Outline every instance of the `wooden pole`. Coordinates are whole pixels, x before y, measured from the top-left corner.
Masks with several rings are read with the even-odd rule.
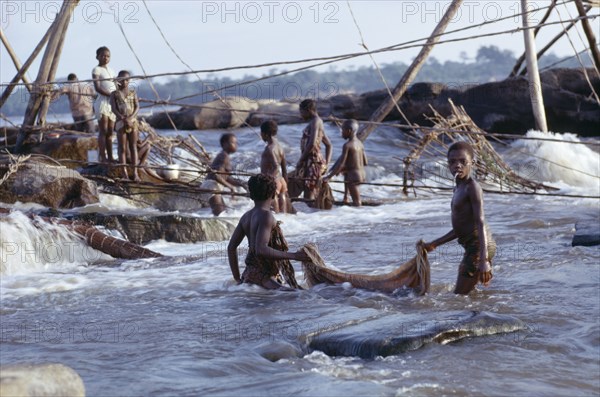
[[[48,81],[54,81],[60,58],[69,23],[68,18],[67,21],[62,24],[61,32],[58,32],[60,38],[58,42],[54,57],[52,59],[52,63],[49,72]],[[45,125],[47,112],[50,104],[50,100],[51,96],[47,94],[43,97],[38,117],[38,125]]]
[[[22,144],[28,136],[40,109],[44,96],[47,95],[47,83],[55,78],[50,74],[54,58],[57,54],[57,50],[64,39],[62,34],[64,30],[64,25],[69,23],[70,17],[74,8],[78,4],[79,0],[64,0],[63,4],[56,18],[58,22],[49,28],[52,29],[44,55],[41,61],[40,68],[29,101],[21,128],[17,137],[15,152],[20,152]]]
[[[546,120],[542,93],[541,82],[539,74],[536,52],[535,40],[533,35],[533,31],[530,27],[529,20],[529,16],[527,4],[527,0],[521,0],[521,8],[523,12],[523,20],[524,36],[529,82],[529,86],[533,112],[537,129],[544,132],[548,132]]]
[[[16,86],[18,82],[26,72],[33,62],[48,40],[53,26],[56,20],[51,27],[45,34],[25,63],[11,81],[3,93],[0,99],[0,107],[2,107]],[[31,91],[32,88],[28,90]]]
[[[589,20],[586,18],[581,20],[582,25],[585,33],[587,37],[594,62],[596,70],[600,72],[600,52],[597,46],[596,39],[590,24]],[[585,17],[587,16],[587,12],[585,9],[581,0],[575,0],[575,3],[580,16]]]
[[[0,39],[4,45],[12,60],[18,72],[22,67],[20,61],[17,55],[8,41],[2,29],[0,27]],[[26,86],[29,92],[30,90],[31,92],[30,83],[25,75],[22,75],[22,79]]]
[[[571,22],[569,25],[560,32],[545,46],[538,52],[536,57],[537,57],[538,61],[544,53],[547,51],[563,36],[572,28],[576,25],[576,22]],[[518,74],[524,77],[527,73],[527,67],[524,67],[522,71]]]
[[[548,9],[546,13],[541,20],[538,27],[534,31],[534,37],[537,37],[537,35],[541,29],[542,25],[546,22],[556,5],[556,0],[552,0],[552,2]],[[516,76],[522,64],[525,61],[526,55],[524,51],[523,53],[517,60],[509,76],[512,77]],[[538,55],[538,58],[542,55]]]
[[[434,46],[439,40],[441,35],[444,31],[462,4],[462,0],[453,0],[450,6],[418,55],[412,63],[392,92],[392,98],[388,98],[385,102],[380,105],[378,109],[374,112],[369,121],[377,123],[381,122],[386,117],[414,80],[417,74],[427,58]],[[373,123],[368,123],[360,132],[358,136],[363,142],[377,126]]]

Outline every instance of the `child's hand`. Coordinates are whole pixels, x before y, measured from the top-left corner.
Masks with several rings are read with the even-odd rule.
[[[436,248],[433,243],[425,243],[424,242],[423,247],[427,252],[431,252],[432,251]]]
[[[294,253],[294,260],[300,261],[303,262],[310,262],[311,260],[311,259],[303,250],[299,250]]]
[[[486,261],[480,263],[479,268],[479,274],[480,282],[485,286],[489,285],[490,282],[493,277],[492,272],[492,270],[490,262],[486,260]]]

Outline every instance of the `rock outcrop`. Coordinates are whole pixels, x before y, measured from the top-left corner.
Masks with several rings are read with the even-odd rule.
[[[237,223],[235,219],[217,218],[213,217],[205,218],[177,215],[136,215],[114,214],[89,213],[74,216],[73,219],[87,221],[93,224],[119,231],[129,241],[136,244],[145,244],[151,241],[162,239],[169,242],[182,243],[193,243],[203,241],[223,241],[229,239]]]
[[[85,388],[82,378],[72,369],[62,364],[52,363],[48,364],[29,364],[3,365],[0,369],[0,395],[5,396],[34,397],[66,396],[81,397],[85,396]]]
[[[0,201],[7,203],[24,202],[31,202],[54,208],[73,208],[99,202],[99,197],[96,183],[82,177],[77,171],[56,164],[48,160],[33,157],[20,165],[16,172],[9,176],[0,189]],[[8,172],[7,167],[0,167],[0,178]],[[7,157],[1,157],[0,164],[8,165],[9,161]]]

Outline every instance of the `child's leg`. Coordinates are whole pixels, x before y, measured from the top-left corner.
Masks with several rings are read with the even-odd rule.
[[[348,183],[347,185],[347,189],[348,189],[352,198],[353,205],[356,206],[361,206],[361,202],[359,189],[359,185],[356,183]]]
[[[126,167],[127,133],[125,133],[125,129],[123,126],[117,133],[118,155],[118,161],[122,166],[122,170],[123,178],[128,179],[127,167]]]
[[[287,213],[287,206],[286,193],[288,192],[280,192],[280,194],[278,196],[279,212],[283,213]]]
[[[106,157],[108,162],[114,162],[113,152],[112,147],[112,137],[114,129],[114,122],[107,117],[106,116],[107,124],[106,122],[105,139]]]
[[[348,199],[349,189],[349,184],[346,182],[344,182],[344,193],[343,202],[344,204],[348,204],[349,203]]]
[[[226,208],[221,194],[216,194],[209,198],[209,203],[211,207],[212,212],[214,216],[217,216],[225,210]]]
[[[108,118],[104,115],[102,115],[99,121],[98,145],[99,157],[98,158],[99,162],[103,163],[107,161],[106,152],[106,140],[105,136],[106,134]]]
[[[475,272],[472,276],[467,273],[467,269],[468,265],[463,261],[459,267],[458,275],[454,292],[456,294],[460,294],[465,295],[470,293],[475,287],[478,281],[479,273]]]
[[[138,142],[138,132],[137,127],[133,127],[131,132],[129,133],[127,138],[131,157],[131,164],[133,167],[133,178],[136,182],[140,180],[137,166],[139,162],[138,159],[137,140]]]

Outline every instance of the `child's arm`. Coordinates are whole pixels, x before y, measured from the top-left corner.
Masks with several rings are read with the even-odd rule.
[[[342,154],[340,156],[336,161],[331,171],[330,172],[324,179],[328,180],[332,177],[339,174],[343,168],[347,160],[349,151],[348,144],[349,143],[345,143],[343,146]]]
[[[328,164],[331,162],[332,154],[332,146],[331,142],[325,132],[323,123],[321,119],[319,119],[320,125],[321,130],[323,134],[322,141],[325,147],[326,155],[326,164]]]
[[[281,174],[284,180],[286,181],[288,180],[287,173],[287,168],[285,154],[283,150],[283,149],[280,150],[281,158],[281,165],[280,163],[281,169]]]
[[[104,96],[110,96],[111,93],[105,90],[101,87],[101,79],[100,75],[94,74],[93,72],[92,77],[94,81],[94,86],[97,92]]]
[[[237,283],[241,283],[238,259],[237,249],[243,240],[245,236],[242,226],[241,227],[241,220],[238,224],[231,237],[227,248],[229,265],[234,279]]]
[[[473,218],[479,239],[479,264],[478,268],[480,272],[480,281],[484,284],[488,284],[492,277],[491,268],[488,257],[488,246],[487,235],[485,231],[485,221],[483,205],[483,192],[480,186],[477,182],[473,181],[468,192],[472,207],[473,213]]]
[[[134,120],[137,116],[139,109],[139,100],[137,95],[138,94],[134,92],[134,108],[132,113],[129,117]]]
[[[115,115],[117,119],[123,119],[124,117],[120,112],[116,103],[115,95],[113,94],[111,94],[109,98],[110,103],[112,111]]]
[[[443,236],[429,243],[425,243],[423,247],[429,252],[433,250],[439,246],[447,243],[457,238],[456,233],[452,230]]]

